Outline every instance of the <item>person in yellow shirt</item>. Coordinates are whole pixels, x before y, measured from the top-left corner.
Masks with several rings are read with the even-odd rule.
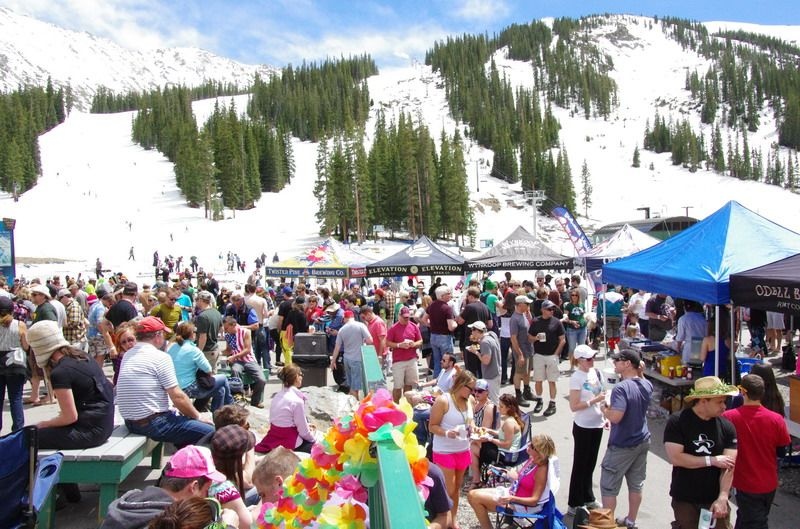
[[[154,307],[149,314],[159,318],[167,328],[165,332],[168,340],[172,339],[176,325],[181,321],[181,316],[182,312],[180,306],[177,305],[177,301],[181,294],[179,291],[170,287],[167,291],[167,296],[162,303]]]

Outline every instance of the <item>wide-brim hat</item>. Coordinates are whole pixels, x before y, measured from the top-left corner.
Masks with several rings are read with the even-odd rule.
[[[62,347],[70,345],[68,341],[64,338],[63,334],[56,321],[48,320],[43,320],[33,324],[27,332],[27,340],[31,348],[33,349],[36,362],[39,367],[45,367],[48,363],[54,351]]]
[[[708,376],[697,379],[694,384],[694,387],[684,399],[686,401],[690,401],[695,399],[731,396],[735,396],[739,394],[739,390],[736,386],[728,385],[719,378],[714,376]]]
[[[589,513],[588,523],[584,525],[578,525],[579,528],[584,529],[626,529],[618,525],[615,520],[613,510],[609,509],[592,509]]]
[[[44,295],[47,299],[51,299],[51,294],[48,288],[43,285],[36,285],[30,288],[30,293],[38,293]]]

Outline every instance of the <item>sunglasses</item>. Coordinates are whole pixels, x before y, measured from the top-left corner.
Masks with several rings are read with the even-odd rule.
[[[476,388],[471,392],[476,395],[481,394],[487,392],[487,390],[483,389]]]
[[[475,387],[473,386],[465,386],[466,388],[470,390],[470,392],[474,392],[475,391]]]

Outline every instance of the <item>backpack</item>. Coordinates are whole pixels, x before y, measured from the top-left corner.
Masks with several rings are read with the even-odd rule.
[[[485,291],[480,294],[479,299],[482,303],[486,304],[490,292],[486,291]]]

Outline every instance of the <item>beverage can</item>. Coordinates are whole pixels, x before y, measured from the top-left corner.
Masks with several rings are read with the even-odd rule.
[[[675,367],[670,367],[669,370],[669,377],[670,379],[674,379],[676,374],[676,370]]]
[[[688,380],[692,380],[693,378],[693,372],[692,367],[688,367],[686,371],[686,377]]]

